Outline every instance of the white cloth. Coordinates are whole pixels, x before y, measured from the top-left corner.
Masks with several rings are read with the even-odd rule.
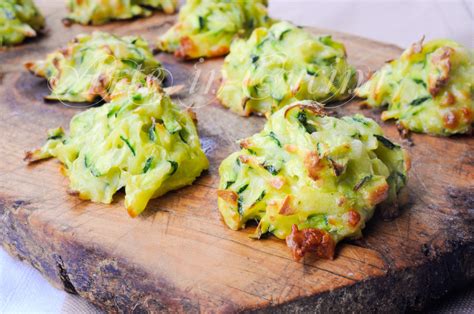
[[[41,275],[38,271],[26,264],[12,258],[2,249],[0,252],[0,313],[46,312],[57,313],[61,310],[65,297],[65,293],[52,287]]]
[[[79,313],[83,314],[100,312],[96,308],[77,296],[71,295],[55,288],[47,282],[37,270],[30,266],[8,255],[6,251],[0,248],[0,313]]]
[[[406,47],[426,34],[427,40],[444,37],[454,39],[471,48],[474,46],[474,11],[473,0],[443,1],[362,1],[338,0],[334,1],[306,0],[270,0],[270,13],[273,17],[289,20],[297,24],[319,27],[353,34]],[[49,313],[92,313],[97,310],[80,298],[72,296],[54,288],[33,268],[19,261],[13,259],[0,248],[0,313],[18,313],[22,312]],[[51,0],[38,0],[38,5],[41,9],[41,4]]]

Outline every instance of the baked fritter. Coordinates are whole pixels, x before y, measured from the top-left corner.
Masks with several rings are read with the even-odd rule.
[[[98,25],[106,23],[112,20],[119,20],[128,19],[136,17],[143,17],[150,16],[153,12],[153,10],[161,10],[168,14],[172,14],[176,11],[178,4],[178,0],[99,0],[68,0],[67,4],[70,12],[64,22],[66,24],[74,23]]]
[[[347,63],[344,45],[335,41],[329,36],[316,36],[287,22],[279,22],[268,29],[264,28],[256,28],[249,40],[237,40],[233,42],[230,54],[226,57],[222,72],[223,80],[217,96],[224,106],[241,115],[247,116],[253,112],[268,115],[282,107],[298,100],[314,100],[324,103],[344,99],[348,97],[356,83],[355,69]]]
[[[157,80],[147,76],[146,81],[140,80],[131,83],[126,79],[119,82],[111,95],[110,102],[102,106],[89,109],[74,116],[71,121],[69,135],[65,134],[61,128],[49,130],[47,143],[40,149],[27,153],[25,160],[31,162],[55,156],[64,164],[64,174],[69,177],[71,191],[82,199],[111,204],[114,193],[125,186],[125,205],[130,215],[134,217],[142,212],[150,199],[158,197],[169,191],[191,184],[208,165],[208,160],[201,148],[192,113],[180,110],[162,90]]]
[[[91,34],[79,35],[65,47],[49,54],[45,60],[26,63],[26,68],[34,74],[47,79],[52,93],[46,99],[76,102],[91,102],[100,97],[108,101],[115,84],[125,78],[130,80],[135,76],[143,76],[151,73],[159,78],[164,74],[160,64],[153,56],[146,41],[136,36],[120,37],[102,32],[95,32]]]
[[[425,44],[421,41],[404,51],[400,58],[389,62],[378,71],[362,86],[355,93],[360,97],[366,98],[366,104],[371,107],[388,107],[382,114],[382,120],[396,119],[402,129],[423,133],[446,136],[458,133],[470,133],[472,129],[474,105],[474,51],[468,49],[451,40],[432,40]]]
[[[361,237],[361,231],[373,214],[375,206],[382,203],[386,206],[397,206],[397,194],[406,183],[409,160],[403,149],[385,137],[376,122],[359,114],[340,118],[325,116],[322,109],[307,100],[286,106],[272,115],[261,132],[240,141],[241,150],[232,154],[223,161],[219,168],[220,178],[218,194],[218,206],[226,224],[233,230],[243,229],[248,221],[259,221],[254,235],[257,239],[268,233],[285,240],[293,252],[295,259],[299,259],[308,251],[315,252],[319,257],[333,258],[335,244],[346,237]]]
[[[0,46],[5,46],[17,44],[22,42],[29,37],[35,37],[37,34],[45,25],[44,18],[39,11],[32,0],[0,0]]]
[[[214,57],[226,55],[229,51],[230,44],[236,36],[248,36],[253,29],[257,27],[269,25],[271,22],[267,14],[267,0],[237,0],[233,1],[221,0],[188,0],[180,10],[178,22],[162,36],[158,40],[157,48],[162,51],[173,52],[178,58],[192,59],[202,57]]]

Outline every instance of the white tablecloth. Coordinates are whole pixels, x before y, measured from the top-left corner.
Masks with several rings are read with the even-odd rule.
[[[444,1],[359,1],[278,0],[270,0],[270,12],[273,17],[289,20],[300,25],[308,25],[350,33],[399,45],[405,47],[425,35],[428,40],[435,38],[451,38],[469,47],[474,48],[474,5],[472,0]],[[72,296],[54,288],[33,268],[8,256],[6,252],[0,249],[0,313],[41,312],[60,313],[87,313],[96,311],[91,305],[76,296]],[[473,293],[469,293],[470,298],[463,301],[473,303]],[[448,309],[453,310],[452,306]]]

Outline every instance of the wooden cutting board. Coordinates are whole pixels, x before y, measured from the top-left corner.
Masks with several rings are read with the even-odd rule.
[[[85,109],[42,100],[48,92],[46,82],[26,72],[22,66],[25,61],[42,58],[49,52],[63,45],[76,34],[100,29],[122,35],[139,33],[151,42],[171,24],[175,17],[158,14],[150,18],[111,24],[101,27],[63,27],[60,20],[65,14],[63,3],[44,0],[38,2],[46,16],[49,32],[42,37],[0,52],[0,218],[0,238],[6,251],[36,267],[53,285],[78,294],[105,310],[130,312],[138,310],[208,312],[252,310],[359,311],[402,311],[412,308],[419,309],[454,288],[461,288],[474,279],[474,139],[468,136],[456,136],[449,139],[418,135],[413,136],[414,146],[407,148],[412,158],[412,168],[406,190],[407,198],[398,218],[385,222],[378,213],[369,223],[362,239],[340,244],[334,261],[312,259],[309,255],[303,262],[295,262],[284,242],[271,238],[255,242],[247,236],[253,230],[231,231],[224,224],[217,209],[216,191],[219,165],[222,159],[238,148],[234,141],[259,131],[265,121],[261,117],[242,118],[221,107],[212,95],[219,83],[221,59],[198,62],[179,62],[169,55],[156,55],[173,74],[174,84],[184,84],[185,88],[174,98],[181,106],[193,106],[199,120],[198,129],[212,166],[193,185],[152,201],[145,212],[135,220],[129,217],[123,205],[123,194],[119,193],[112,205],[95,204],[66,194],[68,180],[59,173],[58,161],[50,160],[28,167],[22,160],[25,151],[39,146],[44,142],[46,129],[61,125],[66,127],[73,114]],[[398,56],[402,49],[354,36],[314,29],[315,33],[330,33],[346,45],[350,62],[364,72],[377,69],[384,61]],[[338,114],[361,112],[356,100],[336,109]],[[387,136],[396,141],[401,142],[393,123],[381,123]],[[192,89],[196,71],[201,73],[196,89]],[[361,111],[380,122],[379,113]]]

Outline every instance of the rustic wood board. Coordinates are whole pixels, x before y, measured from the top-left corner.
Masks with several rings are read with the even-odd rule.
[[[44,57],[46,53],[63,45],[76,34],[99,29],[121,34],[139,34],[152,41],[171,24],[175,17],[158,14],[150,18],[111,24],[97,28],[77,26],[65,29],[59,20],[66,14],[62,2],[37,1],[47,17],[49,32],[42,37],[0,52],[0,175],[0,240],[7,251],[37,268],[53,285],[80,295],[105,310],[130,312],[138,310],[199,311],[284,310],[339,311],[401,311],[412,308],[418,309],[454,288],[461,288],[474,279],[474,185],[474,141],[472,137],[458,136],[449,139],[418,135],[412,136],[415,146],[407,148],[412,157],[412,168],[407,189],[408,197],[398,218],[386,222],[377,213],[364,231],[364,238],[339,245],[335,261],[307,259],[300,263],[293,261],[284,241],[273,239],[255,241],[247,238],[251,230],[237,232],[229,230],[222,222],[216,204],[217,169],[222,159],[237,148],[235,141],[259,131],[264,123],[263,117],[240,118],[220,106],[211,93],[219,84],[219,70],[222,60],[180,63],[171,56],[162,54],[156,56],[172,71],[175,84],[185,84],[186,88],[174,99],[182,105],[194,104],[203,145],[211,163],[210,169],[191,186],[152,201],[145,212],[136,219],[130,218],[123,206],[123,195],[118,195],[112,205],[94,204],[66,194],[67,179],[60,175],[57,161],[51,160],[29,167],[22,160],[24,151],[42,145],[47,129],[60,125],[67,126],[70,119],[80,109],[42,101],[49,89],[44,81],[27,73],[21,65],[26,61]],[[398,56],[401,50],[396,47],[345,34],[329,32],[345,43],[351,63],[364,71],[377,69],[384,61]],[[339,115],[360,111],[356,100],[336,110]],[[202,71],[200,89],[189,93],[195,69]],[[400,141],[393,123],[381,123],[389,138]],[[377,113],[363,109],[365,114],[381,122]],[[204,89],[210,77],[212,82],[208,94]]]

